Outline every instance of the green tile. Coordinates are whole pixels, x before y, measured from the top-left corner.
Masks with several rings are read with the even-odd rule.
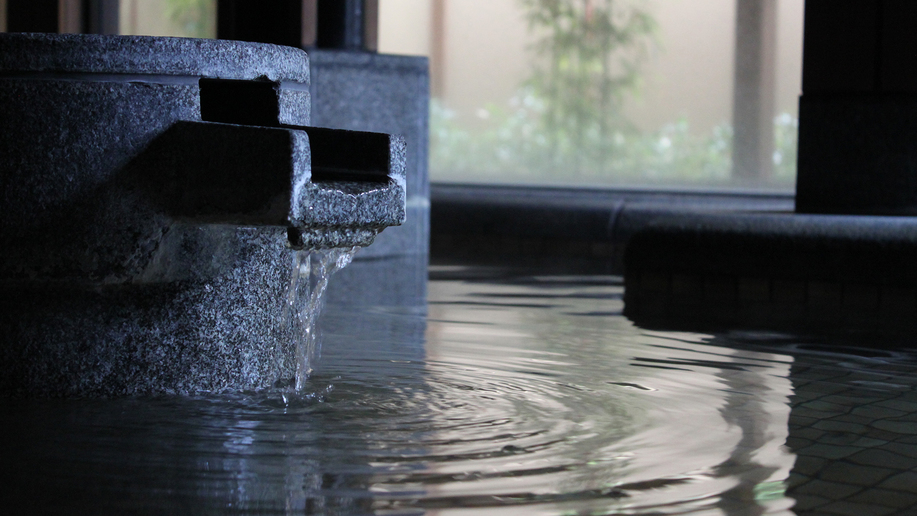
[[[883,488],[911,493],[917,492],[917,472],[913,471],[905,471],[889,478],[883,481],[879,486]]]
[[[896,513],[894,508],[854,502],[844,500],[829,503],[819,508],[819,513],[843,516],[882,516]]]
[[[845,385],[835,381],[831,382],[827,381],[821,381],[817,382],[814,382],[807,386],[806,390],[810,392],[820,393],[826,395],[830,395],[837,396],[837,395],[851,392],[850,386]],[[832,380],[837,380],[840,376],[831,377]]]
[[[799,474],[794,468],[794,471],[791,471],[785,482],[787,490],[791,490],[795,489],[804,484],[813,480],[813,478],[807,475]]]
[[[794,427],[798,427],[802,428],[811,427],[811,425],[821,420],[820,418],[811,417],[802,415],[803,409],[797,410],[794,409],[791,413],[789,417],[788,424],[791,428]]]
[[[861,449],[855,443],[866,437],[855,433],[837,432],[828,432],[817,441],[821,444],[824,444],[836,446],[841,446],[851,448],[857,450]],[[871,432],[869,438],[875,439]]]
[[[800,515],[803,511],[808,512],[831,502],[830,499],[818,496],[801,494],[796,494],[792,496],[795,499],[796,503],[793,508]]]
[[[899,472],[897,470],[886,468],[857,465],[842,461],[838,461],[830,464],[823,468],[818,475],[820,479],[832,482],[838,482],[859,485],[865,487],[870,487]]]
[[[851,434],[862,435],[866,433],[868,427],[862,424],[831,420],[826,420],[813,424],[812,426],[817,429],[823,430],[827,432],[839,432]]]
[[[908,507],[917,504],[917,493],[896,490],[873,488],[852,496],[849,500],[854,502],[881,505],[898,508]]]
[[[818,473],[829,461],[820,457],[797,455],[797,457],[792,470],[792,473],[808,477],[815,477]]]
[[[864,436],[872,439],[883,440],[889,442],[894,442],[901,438],[901,434],[874,427],[870,427],[866,436]]]
[[[804,378],[810,382],[806,387],[807,391],[832,380],[840,379],[846,377],[849,373],[849,371],[832,367],[820,367],[807,372]],[[795,379],[797,376],[794,371],[793,378]],[[849,387],[843,386],[843,390]]]
[[[850,408],[851,410],[856,407],[860,407],[882,401],[882,398],[862,396],[861,392],[850,391],[852,392],[847,395],[833,395],[822,398],[823,401],[834,403]],[[861,394],[858,396],[853,394]]]
[[[913,435],[917,435],[917,422],[907,421],[880,420],[872,423],[872,427],[882,430],[899,434],[912,436]]]
[[[818,443],[796,451],[797,455],[813,456],[826,459],[833,460],[841,459],[862,451],[862,449],[853,447],[832,445],[828,444]]]
[[[799,427],[794,429],[790,429],[790,436],[816,441],[822,437],[826,433],[823,431],[815,428],[809,427]]]
[[[904,471],[917,467],[917,461],[911,458],[899,455],[883,449],[868,449],[848,456],[847,460],[856,464],[867,466],[886,467]]]
[[[861,487],[853,485],[841,483],[831,482],[815,479],[800,486],[792,490],[789,494],[794,497],[797,494],[817,496],[833,500],[843,499],[854,495],[862,491]]]
[[[790,435],[786,440],[785,445],[793,450],[801,449],[814,444],[813,440],[797,437]]]
[[[884,449],[902,456],[905,456],[913,459],[917,459],[917,445],[896,442],[887,444],[882,448]],[[914,489],[917,489],[916,485]]]
[[[843,413],[837,412],[824,412],[816,410],[811,410],[806,407],[801,407],[795,410],[802,416],[816,419],[818,423],[819,422],[831,419]],[[808,426],[813,426],[817,422],[813,421]]]
[[[884,447],[891,443],[890,441],[883,439],[878,439],[867,437],[862,437],[850,443],[850,446],[867,449],[868,448]]]
[[[828,402],[821,398],[814,401],[805,403],[803,406],[806,410],[813,410],[828,413],[834,413],[841,414],[846,413],[850,410],[848,406],[835,403]]]
[[[849,414],[842,414],[835,417],[831,419],[835,421],[840,421],[853,423],[857,423],[863,425],[867,425],[877,419],[853,414],[847,413]]]
[[[907,413],[900,410],[879,406],[875,404],[868,405],[854,408],[851,413],[855,415],[867,417],[873,420],[898,417],[905,415]]]
[[[876,402],[875,405],[904,411],[912,414],[917,412],[917,402],[908,401],[898,398],[900,399],[884,400]]]

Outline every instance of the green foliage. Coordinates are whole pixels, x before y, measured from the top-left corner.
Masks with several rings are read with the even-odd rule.
[[[622,111],[623,100],[638,87],[641,66],[645,60],[655,29],[655,22],[641,0],[520,0],[531,32],[537,37],[531,48],[535,55],[535,67],[525,85],[533,96],[544,103],[540,111],[538,132],[546,138],[551,151],[547,157],[557,166],[571,167],[574,171],[607,169],[609,158],[616,149],[612,136],[631,128]]]
[[[179,28],[184,36],[202,38],[213,37],[210,30],[216,15],[216,0],[167,0],[165,10],[166,17]]]
[[[431,104],[431,168],[443,178],[468,180],[533,181],[555,182],[572,180],[583,184],[632,183],[700,184],[712,185],[726,184],[731,180],[732,126],[725,123],[717,126],[705,134],[695,134],[684,117],[653,132],[642,133],[626,129],[615,130],[609,134],[604,149],[607,153],[603,167],[575,169],[553,161],[556,150],[550,140],[539,130],[546,103],[527,89],[511,99],[507,108],[491,106],[483,112],[492,125],[482,132],[471,132],[455,121],[455,113],[445,108],[435,99]],[[785,113],[775,118],[774,179],[776,183],[790,183],[795,179],[797,118]]]
[[[796,179],[797,161],[798,127],[799,123],[798,118],[784,112],[775,118],[774,123],[775,130],[774,135],[774,176],[777,181],[786,182],[792,182]]]
[[[624,101],[639,90],[641,67],[655,38],[655,23],[643,0],[520,0],[529,28],[536,38],[531,48],[536,57],[531,75],[506,106],[488,106],[478,114],[488,122],[486,130],[467,131],[452,112],[434,100],[431,106],[431,167],[441,178],[508,181],[527,180],[590,183],[648,183],[725,184],[731,179],[732,127],[724,122],[704,135],[692,130],[684,117],[651,133],[641,133],[627,120],[622,108]],[[797,119],[785,113],[775,119],[775,182],[791,182],[795,177]]]

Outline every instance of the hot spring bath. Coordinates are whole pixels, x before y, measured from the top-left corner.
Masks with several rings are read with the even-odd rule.
[[[32,513],[110,514],[215,513],[338,514],[803,514],[894,514],[914,510],[917,457],[917,362],[914,351],[829,350],[817,339],[749,332],[714,335],[644,331],[621,316],[623,286],[614,276],[532,276],[500,270],[433,267],[427,306],[381,307],[356,312],[330,306],[322,317],[324,355],[300,395],[284,390],[236,395],[36,401],[3,399],[4,502]]]

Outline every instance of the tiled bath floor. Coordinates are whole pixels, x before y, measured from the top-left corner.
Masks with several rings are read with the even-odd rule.
[[[797,456],[789,481],[788,494],[796,499],[795,511],[799,514],[815,514],[855,516],[898,514],[917,514],[917,381],[917,365],[899,357],[855,357],[825,353],[821,365],[813,361],[804,366],[794,366],[791,375],[794,389],[787,444]]]

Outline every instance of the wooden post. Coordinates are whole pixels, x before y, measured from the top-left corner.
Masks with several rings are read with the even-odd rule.
[[[445,95],[446,87],[446,12],[447,7],[445,0],[433,0],[431,13],[432,21],[430,66],[431,96],[442,99]]]
[[[59,0],[58,13],[58,32],[63,33],[79,33],[83,32],[83,4],[82,0]]]
[[[736,32],[733,113],[733,177],[741,181],[753,183],[765,181],[772,175],[773,167],[774,137],[773,119],[775,115],[777,0],[736,0]]]

